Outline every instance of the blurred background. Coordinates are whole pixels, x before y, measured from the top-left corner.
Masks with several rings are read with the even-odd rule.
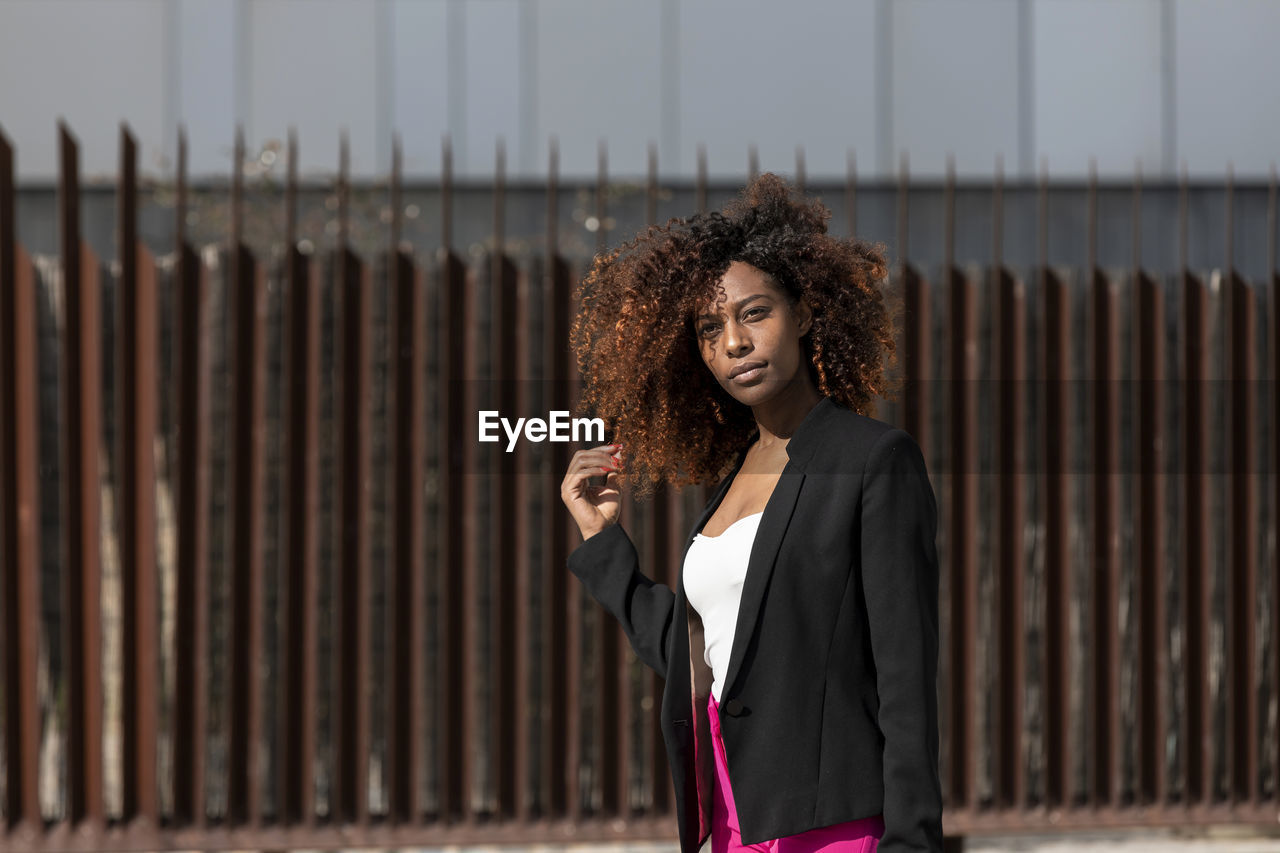
[[[1280,641],[1276,169],[1280,148],[1280,2],[1258,0],[0,0],[0,838],[0,850],[394,848],[491,843],[630,843],[672,849],[674,804],[656,714],[662,686],[563,568],[578,536],[557,496],[569,448],[524,442],[510,458],[472,439],[476,409],[530,416],[573,406],[577,375],[566,346],[574,289],[598,254],[652,223],[720,207],[761,171],[776,171],[825,202],[832,232],[882,243],[894,268],[885,291],[901,297],[901,395],[873,414],[910,430],[924,449],[940,505],[942,770],[949,849],[1114,849],[1132,829],[1135,849],[1280,850]],[[701,486],[626,504],[624,519],[648,575],[672,584],[683,537],[709,495]]]
[[[226,176],[230,171],[233,128],[241,124],[251,151],[298,128],[303,178],[336,170],[339,130],[350,134],[352,176],[374,178],[389,172],[392,133],[402,134],[406,177],[439,176],[441,135],[453,138],[457,176],[490,176],[496,139],[505,138],[511,177],[541,178],[546,172],[549,136],[560,137],[562,176],[594,177],[597,140],[606,141],[613,173],[638,177],[646,172],[646,145],[656,143],[660,177],[688,179],[696,172],[696,146],[704,143],[711,177],[739,177],[754,143],[764,169],[791,170],[796,146],[803,146],[810,178],[844,180],[850,150],[863,176],[893,176],[905,152],[914,175],[940,177],[950,153],[960,176],[989,177],[999,154],[1010,177],[1033,178],[1045,158],[1054,178],[1083,178],[1093,157],[1102,176],[1129,179],[1139,158],[1147,175],[1173,179],[1184,162],[1192,178],[1221,179],[1229,161],[1240,178],[1266,178],[1280,133],[1280,60],[1269,47],[1280,25],[1280,9],[1268,0],[863,0],[859,2],[738,0],[91,0],[5,0],[0,16],[0,104],[6,132],[22,153],[17,172],[24,184],[55,179],[54,122],[63,117],[81,137],[86,178],[114,176],[116,125],[126,119],[138,137],[143,172],[172,175],[178,125],[188,128],[192,177]]]

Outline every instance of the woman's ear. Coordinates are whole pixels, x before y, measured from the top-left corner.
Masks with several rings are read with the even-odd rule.
[[[812,324],[812,310],[805,300],[801,299],[797,303],[793,308],[793,314],[797,321],[798,327],[798,334],[801,338],[808,332]]]

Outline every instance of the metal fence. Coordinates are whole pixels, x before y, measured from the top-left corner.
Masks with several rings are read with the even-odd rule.
[[[191,207],[181,149],[172,199],[172,250],[157,258],[140,239],[136,143],[122,130],[114,263],[105,264],[83,239],[76,141],[62,127],[58,256],[30,256],[19,243],[13,148],[0,136],[0,591],[3,631],[0,850],[280,849],[674,838],[673,802],[657,720],[661,684],[563,568],[578,535],[558,499],[567,446],[520,443],[511,455],[472,439],[477,409],[536,414],[573,408],[577,387],[567,345],[573,288],[591,254],[565,255],[554,153],[544,188],[545,213],[514,228],[543,231],[543,242],[508,252],[507,189],[499,150],[485,251],[459,253],[447,146],[435,254],[408,243],[399,157],[386,188],[381,249],[357,251],[345,161],[330,195],[332,235],[311,233],[297,215],[302,188],[291,168],[278,196],[284,239],[254,249],[241,167],[233,171],[225,242],[197,249],[188,237]],[[1280,583],[1277,578],[1278,444],[1275,187],[1062,187],[982,185],[990,251],[985,263],[957,264],[957,200],[976,188],[911,184],[904,168],[900,183],[814,187],[859,235],[882,225],[857,213],[868,200],[893,214],[894,288],[905,297],[904,393],[876,414],[908,429],[924,448],[942,513],[942,766],[948,835],[1120,825],[1274,824],[1280,812]],[[681,489],[623,507],[648,574],[669,583],[706,489]],[[597,250],[607,246],[610,218],[657,221],[662,188],[654,160],[631,211],[619,211],[602,152],[599,180],[588,190]],[[1233,260],[1237,192],[1266,213],[1265,277],[1250,282]],[[1144,264],[1144,197],[1168,200],[1156,216],[1178,223],[1177,265],[1154,271]],[[1129,268],[1099,263],[1107,191],[1132,205]],[[1190,263],[1197,192],[1226,238],[1220,266],[1199,270]],[[1082,212],[1078,255],[1052,263],[1051,234]],[[695,184],[673,190],[699,210],[734,187],[709,187],[703,167]],[[939,214],[919,241],[921,203]]]

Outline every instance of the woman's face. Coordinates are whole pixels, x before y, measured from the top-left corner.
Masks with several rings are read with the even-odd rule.
[[[785,294],[769,275],[745,262],[733,261],[721,280],[725,297],[715,305],[707,305],[695,316],[693,328],[703,360],[721,386],[737,401],[752,407],[765,403],[797,381],[809,382],[800,339],[809,329],[812,314],[803,300],[791,307]]]

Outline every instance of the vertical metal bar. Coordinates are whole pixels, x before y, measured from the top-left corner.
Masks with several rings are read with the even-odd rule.
[[[286,580],[282,588],[285,634],[281,684],[283,691],[278,734],[282,748],[278,798],[280,822],[286,825],[310,825],[314,819],[314,771],[316,740],[317,663],[315,653],[317,639],[318,535],[316,520],[319,516],[319,424],[321,315],[317,272],[297,246],[298,149],[295,131],[289,131],[285,207],[287,227],[285,344],[287,381],[285,475],[288,484],[285,503],[284,551]]]
[[[548,659],[548,712],[549,728],[544,765],[549,798],[546,811],[555,816],[577,813],[577,767],[579,722],[576,683],[579,653],[575,632],[579,584],[569,582],[566,564],[573,536],[578,535],[571,517],[560,509],[562,505],[555,484],[568,466],[570,455],[565,443],[553,443],[549,449],[554,478],[550,478],[546,499],[550,519],[557,520],[549,525],[545,587]],[[558,145],[553,137],[550,144],[547,189],[547,236],[544,252],[544,309],[546,317],[544,343],[545,380],[548,384],[551,410],[569,410],[571,403],[569,380],[573,370],[568,344],[571,290],[568,266],[558,252]]]
[[[514,727],[513,761],[505,772],[513,779],[510,794],[514,799],[514,812],[518,822],[525,825],[529,821],[535,793],[530,775],[531,761],[530,726],[533,722],[531,691],[532,656],[531,631],[534,616],[531,612],[532,570],[530,549],[535,536],[530,523],[530,508],[535,496],[528,443],[520,441],[512,454],[515,473],[512,491],[515,502],[513,547],[515,583],[502,597],[515,599],[508,649],[514,659],[512,668],[513,702],[504,712]],[[510,321],[516,357],[512,403],[516,412],[530,411],[530,394],[532,347],[530,281],[523,271],[517,272],[515,265],[503,252],[503,289],[512,301],[513,315]]]
[[[635,655],[620,626],[601,612],[601,627],[607,637],[602,661],[606,676],[611,675],[613,692],[610,697],[608,676],[601,682],[606,694],[604,724],[599,728],[605,740],[605,766],[602,772],[604,787],[604,809],[607,814],[615,814],[625,819],[628,815],[628,794],[631,772],[632,719],[631,672],[635,662]],[[602,252],[608,246],[607,213],[607,195],[608,189],[607,150],[602,140],[599,150],[597,200]],[[627,530],[635,530],[634,500],[623,504],[621,522]],[[615,721],[612,733],[607,727],[608,721]],[[613,647],[613,655],[607,653],[611,643]],[[612,777],[608,772],[611,761],[613,770]],[[610,714],[610,701],[613,706]]]
[[[5,811],[9,828],[32,834],[43,826],[38,795],[40,724],[37,678],[40,601],[38,511],[39,501],[37,395],[37,359],[35,285],[30,259],[16,241],[15,159],[12,144],[0,130],[0,514],[0,565],[3,577],[5,610],[0,616],[4,629],[4,659],[6,787]]]
[[[402,163],[401,144],[397,135],[393,144],[391,183],[392,222],[388,273],[394,298],[392,360],[395,405],[393,466],[395,481],[392,588],[390,592],[392,635],[388,648],[391,656],[390,715],[388,730],[388,776],[390,780],[389,810],[392,821],[408,822],[414,818],[418,796],[417,771],[422,752],[416,726],[423,713],[423,665],[425,630],[420,614],[424,588],[420,562],[424,541],[421,533],[424,498],[420,485],[424,480],[426,418],[420,379],[426,356],[422,282],[409,253],[400,246]]]
[[[1227,237],[1225,322],[1229,324],[1226,338],[1228,351],[1224,354],[1230,397],[1226,415],[1228,420],[1229,490],[1226,519],[1230,519],[1228,577],[1227,719],[1231,720],[1228,750],[1228,800],[1233,803],[1259,801],[1258,765],[1259,756],[1257,690],[1253,684],[1257,659],[1255,636],[1258,545],[1254,483],[1256,434],[1255,349],[1255,310],[1252,290],[1235,269],[1232,247],[1234,242],[1234,179],[1229,168],[1226,198],[1226,223]]]
[[[1164,472],[1164,306],[1162,289],[1143,271],[1141,245],[1141,172],[1135,174],[1133,218],[1134,293],[1132,333],[1135,339],[1135,371],[1136,385],[1134,438],[1139,468],[1135,525],[1137,560],[1132,598],[1138,608],[1138,653],[1136,661],[1138,748],[1137,801],[1144,803],[1164,803],[1167,785],[1164,758],[1165,718],[1162,699],[1166,673],[1164,654],[1165,623],[1164,594],[1165,563],[1163,558],[1165,477]]]
[[[449,560],[441,574],[441,599],[448,609],[443,615],[441,654],[445,657],[447,675],[442,716],[448,723],[442,732],[445,789],[441,793],[442,811],[469,822],[474,819],[476,718],[475,682],[477,666],[476,574],[479,570],[476,543],[478,528],[474,475],[479,468],[473,443],[453,442],[449,448],[446,484],[447,506],[445,540]],[[450,318],[442,369],[447,384],[447,435],[465,435],[470,428],[469,415],[476,410],[475,368],[477,299],[475,277],[446,245],[442,250],[443,315]],[[452,239],[452,156],[446,140],[443,156],[443,237]]]
[[[499,768],[500,800],[522,825],[529,821],[536,791],[531,775],[530,725],[534,722],[531,699],[531,631],[534,619],[531,610],[532,579],[530,506],[535,499],[535,489],[531,480],[531,462],[527,442],[518,442],[512,454],[504,454],[506,465],[498,486],[501,496],[511,495],[506,517],[511,519],[513,535],[510,539],[511,557],[496,568],[506,579],[498,588],[502,604],[502,679],[509,688],[506,702],[497,706],[499,716],[506,724],[499,743]],[[506,358],[500,361],[502,405],[522,414],[529,410],[533,332],[530,328],[531,303],[529,278],[517,269],[505,250],[505,147],[498,149],[498,184],[495,203],[495,247],[497,251],[501,340]],[[509,756],[509,767],[500,763]]]
[[[231,823],[259,824],[261,780],[257,762],[260,744],[261,682],[256,676],[262,656],[262,528],[265,416],[265,283],[261,269],[243,241],[244,211],[242,168],[244,158],[243,131],[237,129],[232,190],[232,231],[229,288],[234,319],[234,377],[231,522],[231,612],[228,757],[228,818]]]
[[[202,331],[206,282],[203,267],[184,235],[187,210],[185,130],[179,133],[175,223],[177,263],[174,285],[177,291],[174,349],[177,361],[174,393],[177,400],[177,570],[175,600],[175,680],[173,742],[174,754],[174,820],[177,825],[205,823],[204,791],[207,648],[207,504],[208,464],[206,435],[208,403],[206,369]]]
[[[944,268],[947,279],[949,312],[950,376],[948,405],[951,419],[950,450],[951,467],[948,541],[953,543],[949,555],[951,712],[950,735],[950,805],[960,810],[974,807],[978,790],[974,780],[977,727],[975,674],[972,667],[976,652],[975,630],[977,610],[976,539],[973,533],[978,482],[971,468],[976,458],[977,422],[976,401],[971,393],[977,370],[976,356],[977,322],[975,299],[967,280],[954,263],[954,165],[950,159],[944,199],[945,215]],[[904,173],[899,183],[899,243],[905,239],[905,154]]]
[[[65,568],[63,624],[68,686],[67,720],[67,814],[70,824],[82,823],[96,831],[104,821],[102,737],[101,627],[100,598],[101,567],[98,547],[100,523],[100,478],[99,455],[101,398],[99,281],[96,257],[81,240],[79,216],[78,144],[64,123],[59,123],[60,172],[59,213],[66,322],[63,338],[64,385],[63,390],[64,431],[62,449],[66,483],[64,491],[64,540]]]
[[[345,133],[340,143],[339,206],[339,236],[334,265],[342,307],[341,314],[340,453],[340,496],[341,555],[338,584],[340,595],[337,638],[337,682],[341,687],[336,709],[335,813],[339,820],[364,826],[368,819],[370,716],[369,706],[371,629],[369,611],[371,565],[368,549],[370,480],[369,377],[370,279],[368,271],[349,245],[349,149]]]
[[[800,193],[804,193],[806,189],[806,167],[805,154],[803,146],[796,146],[796,175],[795,182],[797,189]]]
[[[1068,286],[1049,268],[1048,245],[1048,164],[1043,162],[1039,186],[1039,279],[1044,300],[1043,317],[1043,375],[1045,392],[1042,443],[1044,451],[1045,606],[1044,700],[1045,795],[1049,807],[1065,808],[1072,800],[1071,685],[1071,642],[1070,603],[1072,599],[1072,562],[1069,558],[1071,520],[1070,495],[1071,427],[1071,295]]]
[[[669,779],[668,761],[661,726],[660,710],[665,681],[655,672],[647,672],[646,697],[648,722],[648,761],[646,772],[650,781],[649,799],[652,814],[665,814],[670,810],[672,789]],[[653,579],[675,589],[676,560],[670,559],[669,552],[677,525],[674,513],[676,506],[670,487],[664,486],[654,494],[645,551],[651,555],[654,568]],[[648,167],[646,185],[646,225],[652,226],[657,223],[658,178],[657,148],[651,144],[648,154]]]
[[[120,273],[120,305],[117,341],[118,456],[120,468],[120,490],[123,650],[123,818],[127,822],[137,818],[154,827],[159,817],[156,756],[158,696],[156,537],[154,447],[156,428],[156,298],[154,261],[137,239],[137,145],[127,126],[120,127],[120,186],[117,194]]]
[[[595,740],[593,752],[598,757],[599,767],[594,776],[599,785],[603,812],[611,816],[618,813],[625,784],[619,785],[619,779],[625,780],[628,751],[625,747],[629,730],[629,686],[627,652],[628,646],[618,624],[599,610],[597,624],[599,649],[597,681],[599,693],[599,722],[593,729]],[[598,222],[596,249],[598,254],[606,251],[607,237],[605,226],[607,182],[607,152],[602,139],[598,148],[597,177],[595,188],[595,215]]]
[[[485,780],[480,767],[480,705],[478,692],[481,676],[479,601],[479,585],[483,567],[479,545],[482,530],[479,512],[479,490],[478,477],[486,468],[483,457],[470,442],[463,442],[462,455],[464,513],[461,530],[463,541],[462,579],[460,606],[461,679],[457,688],[461,695],[462,709],[460,737],[466,751],[463,761],[464,820],[471,822],[486,806],[480,787]],[[464,298],[465,306],[461,316],[466,318],[463,339],[462,369],[452,378],[463,386],[463,410],[467,415],[479,410],[480,393],[479,354],[485,343],[480,337],[478,321],[482,296],[476,270],[470,267],[463,275]]]
[[[1090,163],[1088,228],[1090,245],[1089,268],[1091,277],[1092,323],[1092,458],[1096,473],[1093,482],[1092,508],[1094,517],[1092,565],[1092,592],[1093,696],[1092,793],[1096,805],[1117,805],[1120,791],[1122,746],[1120,735],[1119,678],[1120,655],[1117,612],[1119,588],[1120,550],[1119,438],[1120,336],[1117,299],[1112,284],[1099,268],[1096,253],[1096,232],[1098,227],[1096,166]]]
[[[1185,720],[1182,741],[1188,745],[1184,753],[1184,781],[1187,801],[1207,804],[1212,798],[1213,779],[1212,708],[1208,650],[1211,620],[1211,563],[1208,504],[1211,483],[1207,471],[1209,433],[1207,396],[1209,331],[1208,326],[1208,293],[1202,282],[1190,272],[1187,263],[1189,248],[1189,213],[1187,172],[1184,164],[1179,186],[1180,278],[1183,299],[1181,307],[1184,327],[1182,384],[1186,394],[1182,489],[1186,497],[1181,525],[1184,559],[1182,584],[1184,612],[1183,656],[1185,662]]]
[[[465,570],[461,529],[465,512],[463,504],[465,479],[458,443],[445,446],[442,453],[440,533],[440,565],[437,573],[439,650],[443,685],[437,692],[437,746],[439,786],[438,797],[440,818],[447,821],[463,810],[463,757],[466,751],[461,737],[462,721],[461,573]],[[444,393],[441,415],[443,435],[462,435],[465,428],[465,388],[461,380],[466,318],[465,279],[459,264],[449,249],[452,210],[450,189],[451,175],[451,155],[447,136],[442,143],[442,242],[439,252],[440,317],[451,319],[444,324],[439,373]]]
[[[582,646],[584,628],[581,612],[585,594],[580,583],[569,582],[566,589],[565,611],[567,656],[565,697],[567,728],[565,740],[566,768],[565,777],[566,815],[571,823],[581,819],[583,808],[583,729],[582,688],[584,669]],[[555,280],[552,310],[557,322],[563,323],[564,337],[555,337],[553,341],[566,340],[578,307],[569,283],[578,279],[567,261],[564,265],[564,281]],[[566,408],[577,408],[580,400],[580,383],[577,369],[562,348],[557,347],[563,360],[556,359],[557,379],[563,379]],[[570,543],[581,543],[580,533],[570,517],[566,521],[566,559]],[[566,470],[569,456],[566,452],[563,462],[558,471]],[[558,160],[553,160],[553,172],[558,166]]]
[[[1026,560],[1024,551],[1026,442],[1023,430],[1027,414],[1025,383],[1026,361],[1026,324],[1025,287],[1003,264],[1003,161],[998,156],[993,195],[993,257],[992,278],[996,359],[999,391],[996,434],[998,485],[997,555],[999,578],[995,620],[999,659],[999,677],[995,728],[996,766],[996,801],[1010,807],[1025,808],[1027,792],[1022,743],[1025,685],[1025,615],[1023,600]]]
[[[753,143],[748,145],[748,183],[754,182],[759,177],[759,163],[758,150],[756,145]]]
[[[977,469],[978,416],[976,396],[978,323],[976,293],[964,274],[953,266],[950,284],[951,389],[952,453],[953,466],[950,531],[947,540],[955,544],[951,557],[952,634],[953,712],[952,736],[954,740],[953,775],[954,805],[959,808],[976,808],[978,792],[976,781],[978,742],[977,686],[974,665],[977,653],[978,573],[976,528],[979,476]]]
[[[428,632],[435,629],[430,623],[427,593],[431,567],[426,561],[426,554],[431,553],[438,568],[438,542],[432,542],[433,531],[423,520],[422,510],[427,504],[422,484],[428,480],[428,461],[432,456],[432,442],[438,439],[441,422],[427,417],[427,397],[423,377],[428,376],[438,329],[427,319],[433,297],[425,272],[417,263],[411,246],[406,245],[399,253],[402,281],[409,278],[414,293],[409,361],[412,372],[410,388],[400,396],[412,410],[407,416],[400,407],[398,417],[408,419],[411,486],[416,495],[405,511],[419,513],[410,521],[412,530],[409,555],[406,559],[410,569],[409,590],[411,597],[409,648],[405,664],[411,669],[408,688],[411,692],[407,722],[414,749],[406,771],[410,777],[402,794],[407,812],[405,819],[420,823],[424,818],[419,811],[424,792],[423,773],[431,732],[439,730],[439,719],[427,705],[427,666],[439,673],[439,663],[428,658]],[[439,465],[430,469],[439,480]]]
[[[516,685],[515,597],[519,596],[522,571],[515,563],[522,558],[514,534],[491,539],[494,552],[490,565],[491,683],[489,778],[495,781],[497,814],[506,817],[514,814],[518,774],[526,767],[515,755],[516,730],[523,727],[525,703]],[[517,332],[518,293],[514,267],[505,256],[505,146],[499,138],[495,154],[493,249],[489,256],[487,283],[492,314],[491,338],[488,343],[491,360],[490,385],[496,392],[493,398],[498,411],[520,411],[516,399],[516,362],[525,360],[518,347]],[[492,519],[513,533],[519,529],[524,507],[517,501],[516,486],[520,470],[514,455],[494,444],[487,453],[497,462],[491,469]]]
[[[1267,265],[1266,274],[1270,293],[1271,325],[1269,362],[1272,400],[1272,423],[1280,425],[1280,395],[1276,391],[1280,375],[1280,288],[1280,271],[1277,267],[1277,243],[1280,238],[1277,234],[1277,171],[1274,162],[1270,169],[1268,196],[1267,231]],[[1280,690],[1280,579],[1280,568],[1277,564],[1277,558],[1273,556],[1268,567],[1272,578],[1271,626],[1272,630],[1271,648],[1277,652],[1272,655],[1273,665],[1271,679],[1273,695]],[[1272,509],[1271,524],[1280,518],[1280,478],[1277,474],[1277,468],[1280,464],[1280,435],[1273,433],[1271,453]],[[1272,760],[1272,788],[1280,799],[1280,738],[1278,738]]]
[[[469,791],[471,742],[463,708],[470,708],[463,696],[471,681],[464,665],[464,648],[469,615],[463,608],[463,581],[472,568],[467,560],[471,551],[463,533],[469,517],[474,511],[469,499],[468,470],[464,465],[465,442],[450,442],[445,449],[442,477],[442,562],[438,573],[440,654],[444,676],[441,690],[437,693],[440,703],[437,753],[441,763],[439,800],[442,819],[456,818],[469,810]],[[466,435],[467,424],[465,373],[467,366],[465,331],[472,320],[467,295],[467,277],[459,259],[447,249],[442,247],[439,271],[441,283],[441,316],[450,319],[445,325],[440,374],[446,386],[442,416],[444,435]]]

